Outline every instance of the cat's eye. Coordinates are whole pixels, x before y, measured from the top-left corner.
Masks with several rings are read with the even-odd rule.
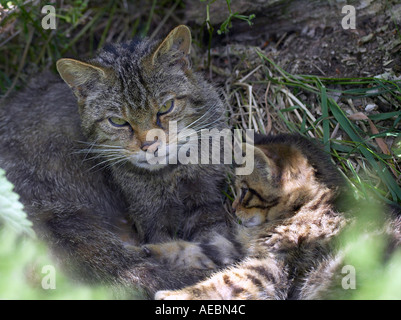
[[[158,112],[158,115],[161,115],[169,113],[174,107],[174,99],[169,99],[171,100],[166,101],[163,106],[162,105]]]
[[[244,187],[242,187],[240,191],[240,195],[239,204],[240,202],[241,204],[244,199],[246,195],[249,190],[248,188]]]
[[[121,118],[115,117],[111,117],[110,119],[109,117],[109,121],[113,126],[120,127],[127,126],[128,124],[129,123],[125,120]]]

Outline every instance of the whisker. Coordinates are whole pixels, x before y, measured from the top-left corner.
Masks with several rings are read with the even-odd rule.
[[[209,128],[214,124],[218,122],[222,121],[223,118],[222,117],[215,119],[213,122],[209,123],[204,123],[202,122],[195,127],[192,127],[192,129],[197,130],[201,129],[200,128],[204,129],[205,128]]]
[[[116,154],[124,150],[123,148],[119,149],[95,149],[93,150],[89,149],[85,149],[79,150],[73,153],[75,153],[108,153],[116,153]]]
[[[191,123],[186,127],[189,127],[193,125],[202,119],[207,115],[208,115],[208,113],[212,111],[212,108],[211,108],[205,112],[202,116]]]
[[[208,118],[203,120],[206,121],[208,120],[216,114],[218,112],[214,109],[216,108],[209,108],[202,116],[186,126],[185,126],[183,130],[187,129],[194,125],[195,124],[199,121],[201,120],[206,116],[208,116]],[[213,114],[209,115],[210,111],[211,113],[213,110]]]
[[[95,142],[77,141],[76,142],[92,146],[106,147],[115,148],[121,148],[121,146],[112,145],[102,144],[97,144],[95,140]]]
[[[104,164],[106,164],[110,162],[116,161],[126,157],[125,155],[121,155],[110,159],[107,159],[98,163],[90,168],[89,171],[90,171],[99,166],[101,166]],[[102,168],[104,167],[100,167]]]

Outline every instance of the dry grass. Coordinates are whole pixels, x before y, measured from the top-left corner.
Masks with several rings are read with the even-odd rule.
[[[400,124],[401,116],[400,79],[392,75],[382,75],[377,77],[344,79],[288,74],[265,55],[260,48],[233,46],[211,55],[218,64],[211,68],[216,78],[224,79],[224,90],[227,101],[229,119],[233,127],[243,129],[253,129],[260,133],[269,134],[296,132],[307,137],[320,140],[324,145],[325,150],[331,154],[332,159],[352,187],[356,197],[367,200],[372,198],[372,194],[379,200],[394,204],[401,203],[401,190],[399,183],[401,178],[400,159]],[[385,104],[391,110],[383,113],[378,106]]]

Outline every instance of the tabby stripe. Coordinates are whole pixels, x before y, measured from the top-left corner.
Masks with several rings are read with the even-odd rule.
[[[240,287],[234,284],[231,280],[229,276],[225,274],[224,276],[223,274],[223,279],[224,283],[232,289],[232,292],[233,296],[236,296],[245,291],[247,291],[242,287]]]
[[[266,268],[258,266],[248,266],[247,269],[255,272],[272,283],[275,284],[277,282],[275,278]]]
[[[262,201],[266,204],[265,205],[261,205],[249,206],[249,202],[252,200],[253,196],[253,193],[252,196],[247,199],[248,200],[244,202],[243,206],[246,208],[253,208],[266,209],[270,209],[273,207],[274,207],[279,204],[279,202],[280,198],[278,197],[271,200],[269,199],[271,201],[264,200],[260,200]],[[261,199],[263,198],[259,197],[257,198]]]
[[[248,273],[248,274],[244,275],[249,279],[250,279],[253,284],[257,287],[262,290],[264,289],[264,287],[261,281],[253,275]]]
[[[322,203],[324,203],[326,199],[330,194],[329,193],[331,192],[325,192],[310,208],[311,211],[313,211],[317,210]]]

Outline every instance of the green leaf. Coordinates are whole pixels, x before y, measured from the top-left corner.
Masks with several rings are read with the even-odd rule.
[[[0,169],[0,222],[6,226],[10,227],[19,233],[24,233],[32,237],[36,236],[32,228],[32,222],[29,221],[26,214],[23,210],[23,206],[19,200],[19,195],[13,192],[13,184],[6,179],[5,172],[3,169]]]

